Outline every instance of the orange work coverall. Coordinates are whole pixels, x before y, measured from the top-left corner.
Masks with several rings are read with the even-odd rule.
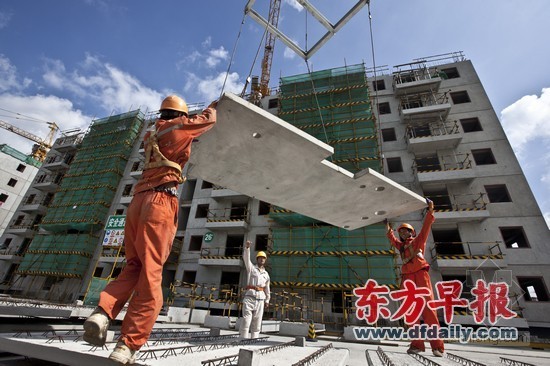
[[[170,193],[153,190],[161,186],[176,186],[182,181],[180,172],[168,165],[144,170],[141,178],[134,190],[134,196],[128,208],[125,227],[124,238],[126,265],[118,277],[107,285],[100,295],[99,305],[112,320],[119,314],[126,302],[130,299],[127,313],[123,320],[120,339],[131,349],[139,350],[148,339],[163,304],[163,296],[161,287],[163,266],[170,253],[177,227],[178,209],[178,198]],[[184,116],[169,120],[157,120],[155,127],[157,131],[159,150],[168,160],[178,163],[182,168],[190,158],[192,140],[207,131],[216,123],[216,110],[208,107],[202,114],[189,118]],[[150,134],[149,131],[145,137],[146,149]]]
[[[396,248],[401,254],[401,259],[406,260],[412,256],[406,263],[402,265],[401,288],[403,288],[403,284],[407,279],[413,281],[417,287],[427,287],[430,291],[430,295],[425,298],[426,302],[434,300],[433,289],[428,271],[430,267],[424,256],[427,239],[432,225],[435,220],[433,212],[428,211],[425,218],[421,231],[417,236],[409,238],[404,242],[399,239],[394,235],[393,230],[388,231],[387,234],[392,246]],[[426,305],[422,312],[422,316],[424,323],[430,326],[436,324],[439,328],[439,323],[436,310],[432,310]],[[434,340],[430,340],[430,344],[433,350],[437,350],[444,351],[444,342],[439,338]],[[424,340],[411,340],[411,346],[425,352],[425,347]],[[412,250],[403,249],[411,243]],[[414,324],[409,324],[411,328]],[[416,324],[420,323],[419,319]]]

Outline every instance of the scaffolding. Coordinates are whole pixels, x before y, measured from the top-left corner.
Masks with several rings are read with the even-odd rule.
[[[131,151],[145,121],[145,115],[139,110],[130,112],[93,121],[55,195],[44,218],[39,225],[41,235],[36,235],[30,245],[16,273],[20,275],[43,276],[61,278],[83,278],[90,266],[90,262],[98,246],[98,231],[104,227],[108,212],[125,169]]]
[[[371,278],[392,288],[397,288],[398,276],[394,253],[385,234],[385,225],[377,224],[351,231],[333,227],[280,207],[272,207],[269,216],[283,227],[272,227],[268,266],[275,297],[281,296],[272,315],[277,318],[300,321],[311,320],[324,323],[328,330],[341,331],[342,327],[353,323],[354,300],[353,289],[362,286]],[[360,64],[281,78],[280,83],[279,117],[303,131],[332,146],[335,152],[328,160],[352,173],[356,173],[367,168],[382,172],[379,144],[379,132],[373,112],[367,79],[367,71],[364,64]]]

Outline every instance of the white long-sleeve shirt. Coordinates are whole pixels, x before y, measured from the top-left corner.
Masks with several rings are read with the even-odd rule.
[[[264,291],[258,291],[254,289],[249,289],[245,292],[245,296],[250,296],[255,298],[259,300],[263,300],[268,304],[270,300],[270,277],[267,271],[263,268],[259,268],[256,264],[252,264],[250,257],[250,248],[244,247],[243,254],[243,259],[247,273],[247,286],[262,287]]]

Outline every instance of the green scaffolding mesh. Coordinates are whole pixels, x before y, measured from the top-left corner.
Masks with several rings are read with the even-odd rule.
[[[100,293],[112,279],[108,279],[93,277],[90,282],[86,296],[84,300],[84,305],[97,306],[99,302]]]
[[[352,231],[330,226],[319,226],[315,220],[278,207],[272,207],[270,217],[286,228],[272,228],[272,249],[269,262],[273,283],[284,287],[347,288],[363,285],[370,277],[386,285],[397,285],[394,254],[386,237],[384,225],[378,224]],[[379,146],[379,133],[372,109],[365,66],[360,64],[281,78],[278,116],[303,131],[332,146],[335,152],[328,160],[353,173],[369,168],[382,173]]]
[[[88,268],[98,242],[98,237],[90,234],[64,234],[46,235],[36,235],[27,250],[17,271],[19,274],[45,276],[51,276],[69,278],[80,278]]]
[[[396,274],[394,268],[394,254],[385,235],[385,227],[381,224],[375,224],[367,227],[351,231],[331,226],[317,226],[278,228],[272,228],[272,249],[269,260],[271,280],[275,283],[306,283],[318,285],[336,284],[346,286],[362,285],[370,278],[374,279],[381,283],[392,285],[396,285]]]
[[[135,111],[94,121],[89,131],[84,138],[50,206],[46,215],[43,219],[40,227],[50,232],[60,232],[68,230],[89,231],[99,230],[103,226],[120,180],[121,179],[134,143],[144,122],[144,114],[138,110]]]
[[[280,78],[280,99],[278,116],[296,127],[333,147],[335,152],[328,160],[353,173],[369,168],[381,173],[381,163],[379,151],[377,126],[373,115],[365,68],[363,64],[359,64],[287,77]],[[317,221],[308,217],[287,211],[283,208],[273,207],[269,217],[284,225],[302,225],[318,223]]]
[[[98,244],[98,236],[90,235],[104,227],[108,212],[125,169],[133,146],[145,121],[145,116],[140,110],[131,112],[93,121],[89,131],[82,141],[70,166],[39,227],[48,233],[35,236],[18,269],[19,274],[76,278],[82,278],[89,268],[91,259]]]

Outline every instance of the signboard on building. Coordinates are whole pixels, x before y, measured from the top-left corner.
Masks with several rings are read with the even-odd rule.
[[[126,215],[111,215],[108,219],[105,228],[105,233],[103,241],[103,246],[120,246],[123,244],[124,234],[124,230]]]

